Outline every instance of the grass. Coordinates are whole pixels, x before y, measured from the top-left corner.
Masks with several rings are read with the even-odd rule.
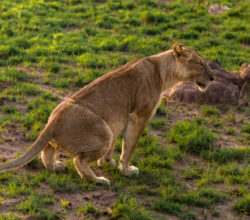
[[[162,101],[158,107],[156,111],[156,115],[162,116],[166,116],[167,112],[166,108],[163,101]]]
[[[241,149],[226,149],[213,152],[211,152],[208,154],[204,152],[203,155],[203,157],[214,162],[221,163],[227,163],[233,161],[241,161],[245,157],[249,156],[250,153],[248,148],[243,148]]]
[[[112,215],[113,218],[132,219],[133,219],[140,220],[138,219],[146,220],[150,219],[150,218],[147,211],[146,211],[139,207],[141,206],[136,202],[135,198],[132,198],[122,194],[119,197],[119,201],[117,202],[115,207],[113,208]]]
[[[90,202],[89,201],[85,207],[80,206],[78,209],[78,214],[82,216],[85,216],[90,215],[94,217],[98,217],[100,214],[101,213],[99,209],[96,207]]]
[[[215,107],[206,106],[202,106],[202,113],[206,116],[218,116],[216,117],[220,116],[220,114],[219,110]]]
[[[177,122],[170,130],[168,136],[169,139],[175,143],[180,147],[186,151],[192,153],[199,154],[203,151],[207,151],[211,148],[212,144],[212,143],[215,139],[214,135],[203,125],[200,125],[195,122],[184,121],[180,122]]]
[[[225,131],[226,134],[229,135],[236,135],[237,131],[236,133],[236,128],[232,127],[228,127]]]
[[[51,174],[46,181],[50,187],[55,192],[74,192],[76,190],[74,185],[71,183],[70,178],[69,176],[61,175]]]
[[[60,217],[60,215],[56,212],[52,212],[45,207],[48,205],[53,204],[53,199],[52,199],[48,196],[41,195],[37,194],[33,193],[35,194],[31,194],[27,199],[27,200],[21,202],[13,208],[13,210],[18,211],[25,214],[30,214],[35,217],[33,218],[48,219],[59,219]]]
[[[179,215],[180,215],[181,212],[182,214],[183,206],[178,203],[171,202],[169,201],[161,200],[157,200],[153,203],[153,207],[152,208],[157,211],[165,212],[170,214]]]
[[[61,199],[61,204],[64,209],[70,209],[71,203],[67,200],[65,200]]]
[[[22,219],[14,215],[10,214],[0,214],[0,220],[20,220]]]
[[[151,127],[157,130],[164,130],[165,129],[166,121],[163,119],[154,119],[156,120],[151,120],[149,123]]]
[[[240,199],[234,203],[234,209],[240,213],[249,215],[250,213],[250,199],[249,195],[245,197]]]
[[[245,133],[250,133],[250,124],[248,123],[246,124],[242,127],[242,131],[247,132]]]
[[[186,180],[193,179],[200,179],[201,177],[201,171],[199,169],[193,168],[190,168],[183,170],[183,175]]]
[[[208,13],[207,1],[190,1],[178,0],[165,4],[151,0],[126,1],[118,0],[81,0],[19,1],[1,0],[0,6],[0,147],[8,152],[12,150],[4,146],[27,147],[35,140],[44,127],[51,112],[63,99],[99,77],[131,60],[154,54],[171,48],[174,43],[182,43],[197,50],[204,58],[216,62],[229,71],[238,70],[241,64],[249,61],[250,53],[249,46],[249,8],[246,0],[233,1],[225,0],[214,0],[210,2],[229,6],[230,10],[220,15],[212,15]],[[25,167],[16,171],[0,173],[0,219],[18,219],[18,214],[33,219],[61,219],[70,216],[96,219],[104,217],[104,209],[109,208],[113,212],[108,217],[128,219],[165,219],[174,216],[179,219],[200,219],[209,216],[224,218],[220,204],[229,204],[228,209],[236,219],[249,214],[249,108],[245,106],[235,107],[222,103],[216,106],[200,105],[183,106],[163,100],[156,111],[156,115],[145,130],[131,159],[132,164],[140,169],[140,175],[129,178],[120,175],[117,169],[106,164],[102,170],[93,165],[92,167],[98,175],[104,175],[111,180],[111,187],[89,183],[79,177],[72,163],[66,158],[66,169],[61,173],[54,173],[43,169],[40,159],[36,158]],[[118,163],[122,145],[122,135],[116,142],[114,158]],[[104,194],[108,192],[113,194],[109,202],[103,197],[99,198],[103,205],[92,196],[94,192]],[[5,206],[7,199],[14,201],[14,205],[10,207]],[[82,202],[75,207],[73,199],[78,197]],[[5,208],[10,214],[1,213],[1,207]],[[83,195],[90,194],[90,200],[86,201]],[[5,153],[4,155],[0,158],[0,162],[5,162]],[[190,119],[190,112],[198,116]],[[228,198],[236,201],[232,204]]]
[[[195,219],[198,217],[197,216],[188,210],[187,209],[186,210],[184,205],[203,207],[209,208],[223,199],[227,196],[211,188],[201,189],[193,192],[183,193],[183,188],[174,186],[172,186],[167,188],[162,192],[162,197],[159,199],[155,200],[152,207],[153,209],[164,213],[164,212],[175,215],[181,218],[182,219]],[[176,191],[172,190],[175,189]]]

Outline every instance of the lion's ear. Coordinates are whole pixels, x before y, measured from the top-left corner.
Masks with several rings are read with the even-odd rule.
[[[183,48],[184,45],[182,44],[174,44],[172,47],[174,55],[176,58],[180,58],[182,56],[186,56],[186,54]]]

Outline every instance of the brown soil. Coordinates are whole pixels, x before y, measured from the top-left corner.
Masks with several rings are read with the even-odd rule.
[[[113,205],[117,198],[117,197],[116,193],[109,190],[105,190],[100,189],[102,190],[98,190],[91,192],[85,192],[72,194],[64,193],[57,193],[55,200],[56,205],[55,205],[54,209],[57,210],[61,210],[63,209],[61,205],[61,200],[66,200],[71,202],[67,211],[67,219],[84,219],[78,215],[77,214],[77,210],[79,206],[80,205],[84,207],[89,202],[90,202],[97,207],[103,212],[108,212],[107,210]],[[103,217],[101,217],[97,219],[103,219]]]

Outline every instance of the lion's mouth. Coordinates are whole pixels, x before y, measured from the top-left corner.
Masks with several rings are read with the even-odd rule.
[[[197,82],[197,85],[201,87],[207,86],[205,84],[201,82]]]
[[[197,82],[197,85],[202,88],[204,89],[206,86],[205,84],[201,82]]]

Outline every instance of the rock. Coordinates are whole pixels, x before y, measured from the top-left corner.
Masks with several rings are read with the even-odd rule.
[[[221,67],[217,64],[213,62],[209,62],[208,64],[213,72],[215,77],[215,79],[211,82],[208,85],[203,91],[196,85],[192,83],[187,83],[182,82],[178,84],[174,87],[165,93],[165,97],[171,100],[188,103],[192,102],[207,103],[211,104],[224,103],[228,103],[233,105],[242,104],[249,104],[248,99],[250,84],[250,64],[244,63],[241,68],[241,70],[234,73],[228,72]]]
[[[211,14],[217,14],[215,15],[223,14],[225,12],[230,10],[230,9],[229,7],[225,5],[213,4],[214,5],[210,5],[208,9],[208,12]]]

